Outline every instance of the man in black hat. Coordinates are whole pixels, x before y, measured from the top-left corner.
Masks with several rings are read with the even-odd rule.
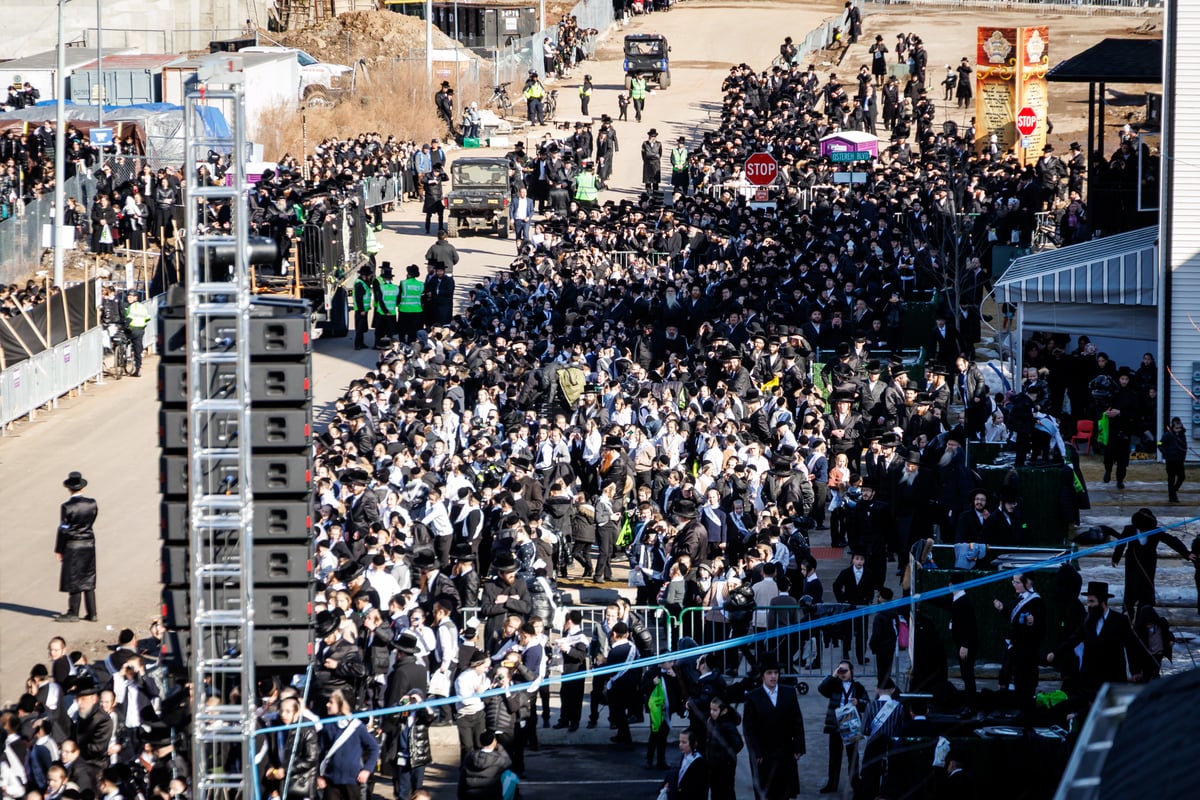
[[[656,129],[652,128],[647,132],[647,140],[641,145],[642,173],[642,180],[647,194],[653,199],[658,195],[661,181],[661,168],[662,146],[657,139],[658,133]]]
[[[1087,169],[1085,158],[1081,151],[1080,143],[1076,141],[1069,144],[1070,154],[1066,163],[1068,174],[1068,192],[1083,195],[1084,179]]]
[[[1089,581],[1085,592],[1087,615],[1079,629],[1055,651],[1047,654],[1046,661],[1053,666],[1056,660],[1079,658],[1079,687],[1088,699],[1094,698],[1104,683],[1125,683],[1131,678],[1136,682],[1141,682],[1152,666],[1148,662],[1150,655],[1137,637],[1127,616],[1109,608],[1108,601],[1113,597],[1106,582]],[[1083,653],[1075,655],[1081,645]]]
[[[532,602],[526,582],[517,576],[518,565],[516,560],[510,552],[499,552],[492,562],[496,575],[484,584],[480,604],[480,616],[485,622],[484,641],[491,641],[496,632],[503,626],[505,618],[509,615],[519,615],[524,622],[532,612]]]
[[[113,738],[115,725],[113,717],[99,709],[99,696],[101,688],[90,675],[79,676],[70,691],[76,696],[77,714],[74,731],[72,736],[78,748],[80,759],[85,762],[90,773],[94,775],[109,765],[109,748]]]
[[[427,324],[431,327],[448,325],[453,315],[453,309],[455,286],[455,280],[446,274],[446,265],[440,262],[433,264],[433,274],[427,278],[425,287],[423,308],[425,312]],[[438,236],[444,236],[444,232]]]
[[[1142,508],[1133,514],[1130,525],[1125,526],[1120,537],[1127,538],[1136,534],[1138,538],[1128,543],[1118,544],[1112,554],[1112,566],[1117,567],[1124,556],[1125,562],[1124,609],[1131,618],[1136,620],[1140,606],[1155,606],[1155,591],[1154,587],[1158,560],[1157,551],[1160,544],[1164,544],[1192,563],[1196,563],[1197,556],[1189,552],[1177,537],[1161,529],[1153,513],[1149,508]]]
[[[1060,193],[1062,187],[1061,180],[1067,176],[1067,169],[1061,160],[1054,155],[1054,147],[1047,143],[1043,148],[1043,155],[1038,160],[1035,168],[1042,192],[1042,202],[1052,209]],[[1040,206],[1037,210],[1041,210]]]
[[[1103,482],[1107,484],[1111,480],[1114,464],[1116,468],[1117,489],[1125,489],[1124,483],[1130,458],[1132,435],[1136,432],[1139,421],[1139,402],[1136,391],[1131,387],[1133,374],[1129,367],[1123,365],[1118,371],[1117,377],[1118,389],[1113,395],[1103,415],[1107,418],[1109,433],[1104,452],[1104,469]]]
[[[780,665],[773,657],[769,656],[761,660],[762,685],[747,694],[744,710],[743,733],[751,767],[755,796],[764,800],[780,800],[796,797],[800,791],[798,761],[806,752],[805,732],[798,694],[794,687],[780,684]]]
[[[381,521],[378,499],[374,493],[367,490],[367,485],[370,481],[370,476],[363,470],[353,469],[342,472],[341,481],[349,484],[352,494],[346,503],[348,530],[353,532],[356,538],[365,538],[372,524]],[[356,405],[347,409],[345,414],[351,421],[351,427],[362,423],[362,409]]]
[[[319,703],[315,707],[322,708],[335,691],[342,689],[349,700],[355,697],[360,683],[366,676],[366,670],[358,647],[343,637],[340,628],[342,618],[340,613],[326,610],[317,614],[315,621],[315,632],[318,643],[313,673],[314,687],[314,696]]]
[[[882,575],[873,572],[866,567],[868,551],[860,547],[852,550],[851,564],[842,570],[835,579],[832,588],[836,602],[849,604],[853,608],[871,605],[878,587],[884,584]],[[851,635],[853,635],[857,663],[861,665],[866,663],[865,648],[867,641],[867,625],[865,617],[859,617],[838,627],[842,644],[843,658],[848,658]]]
[[[71,472],[63,484],[70,493],[69,499],[61,505],[59,526],[56,534],[55,553],[61,564],[60,572],[59,591],[68,593],[68,611],[53,618],[58,622],[79,622],[80,599],[82,595],[86,610],[85,621],[97,621],[95,590],[96,586],[96,562],[94,522],[98,514],[98,503],[93,499],[81,494],[88,483],[79,472]]]
[[[418,660],[416,655],[419,643],[416,633],[410,630],[404,630],[394,641],[396,656],[395,662],[387,677],[385,700],[387,707],[396,707],[402,699],[413,691],[419,691],[425,697],[428,689],[428,673],[424,663]],[[394,721],[399,718],[392,716],[388,720]]]
[[[1043,652],[1042,647],[1047,623],[1045,602],[1034,588],[1031,576],[1023,573],[1015,573],[1011,581],[1017,600],[1007,612],[1010,619],[1005,639],[1006,647],[1005,659],[1000,674],[1000,689],[1008,687],[1014,690],[1018,707],[1027,712],[1032,710],[1038,682],[1038,665]],[[999,599],[995,599],[993,605],[998,612],[1005,613],[1005,604]]]

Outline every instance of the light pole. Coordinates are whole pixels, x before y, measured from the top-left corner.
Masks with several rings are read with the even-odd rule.
[[[432,87],[433,77],[433,59],[432,48],[433,44],[432,21],[432,0],[425,0],[425,34],[426,76],[428,85]]]
[[[96,38],[97,52],[97,127],[103,127],[103,108],[104,94],[102,64],[102,31],[101,0],[96,0],[97,34]],[[101,145],[100,153],[101,157],[101,164],[103,164],[103,145]]]
[[[55,284],[61,286],[64,280],[64,261],[65,257],[63,237],[65,214],[65,100],[64,96],[65,82],[65,55],[64,10],[67,0],[57,0],[57,59],[55,79],[56,119],[55,125],[54,190],[54,209],[52,242],[53,248],[53,279]]]

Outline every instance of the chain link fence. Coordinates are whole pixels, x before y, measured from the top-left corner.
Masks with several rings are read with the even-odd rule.
[[[0,283],[7,284],[15,283],[39,268],[41,263],[43,226],[50,224],[52,220],[52,198],[40,197],[27,204],[20,202],[11,207],[11,216],[0,222]]]

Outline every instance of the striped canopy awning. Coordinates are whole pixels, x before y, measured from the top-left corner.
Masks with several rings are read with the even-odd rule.
[[[1013,261],[995,287],[996,302],[1066,303],[1153,306],[1158,303],[1158,226],[1153,226],[1022,257]]]

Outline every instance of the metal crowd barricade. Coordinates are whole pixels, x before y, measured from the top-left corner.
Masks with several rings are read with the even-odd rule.
[[[371,177],[364,178],[362,182],[364,204],[364,208],[372,208],[377,206],[400,201],[400,174]]]
[[[640,617],[652,638],[654,653],[659,654],[670,652],[679,640],[675,633],[678,621],[672,619],[666,609],[660,606],[632,606],[631,611]],[[563,612],[580,611],[584,632],[591,636],[596,631],[601,631],[607,604],[600,605],[576,605],[559,607]],[[484,621],[480,613],[480,607],[462,607],[463,620],[471,620],[474,616],[479,619],[479,633],[481,637]],[[551,647],[561,635],[561,629],[553,629],[548,620],[546,629]]]
[[[96,327],[42,352],[0,373],[0,431],[7,432],[7,427],[11,422],[26,416],[33,418],[37,410],[47,405],[56,406],[58,398],[85,385],[87,381],[99,378],[103,370],[103,330]]]

